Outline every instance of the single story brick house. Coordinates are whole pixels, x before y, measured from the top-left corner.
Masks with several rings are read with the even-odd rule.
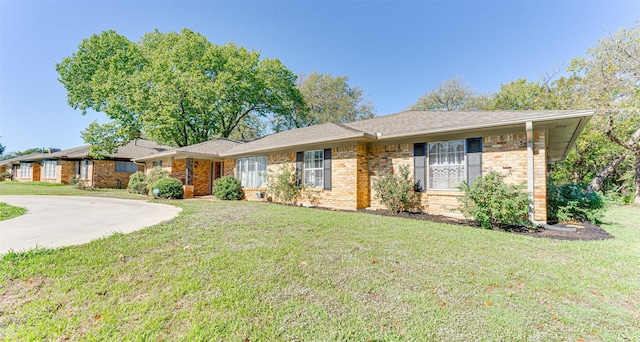
[[[69,184],[70,180],[76,177],[86,182],[88,186],[100,188],[123,188],[127,186],[131,173],[144,170],[144,165],[139,165],[133,162],[133,159],[147,156],[174,148],[172,147],[159,145],[154,142],[142,139],[136,139],[119,148],[116,153],[109,155],[102,159],[95,159],[89,156],[90,145],[81,146],[52,153],[40,154],[33,154],[0,161],[0,167],[11,168],[13,179],[21,182],[34,181]]]
[[[495,171],[505,174],[509,183],[525,183],[533,198],[532,218],[541,222],[547,221],[547,192],[550,164],[563,160],[594,112],[573,110],[568,111],[408,111],[345,124],[329,123],[276,133],[244,143],[225,139],[220,139],[135,159],[150,167],[161,164],[173,176],[182,180],[187,190],[194,189],[194,195],[210,195],[213,181],[222,174],[232,175],[241,180],[247,200],[257,200],[255,193],[266,191],[266,174],[277,171],[284,165],[295,168],[302,182],[307,185],[306,191],[311,191],[316,205],[349,209],[381,208],[372,186],[377,174],[384,171],[397,172],[402,164],[410,169],[421,193],[421,207],[424,212],[435,214],[452,214],[459,205],[458,198],[463,195],[456,187],[463,181],[473,182],[476,177]]]

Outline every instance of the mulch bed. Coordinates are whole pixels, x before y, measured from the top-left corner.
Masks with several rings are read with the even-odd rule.
[[[531,229],[526,227],[516,226],[512,226],[504,227],[498,230],[540,238],[545,238],[561,240],[601,240],[615,238],[598,225],[585,222],[578,223],[557,223],[552,226],[563,228],[576,228],[575,232],[567,231],[555,231],[538,227]],[[473,221],[468,219],[461,219],[445,216],[420,213],[402,212],[398,214],[393,214],[386,210],[359,210],[358,212],[385,216],[406,218],[410,219],[430,221],[433,222],[475,227],[481,229],[481,227]]]

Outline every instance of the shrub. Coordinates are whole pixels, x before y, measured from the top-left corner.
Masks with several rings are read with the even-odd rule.
[[[481,226],[488,229],[498,227],[505,225],[513,225],[530,226],[531,222],[528,220],[529,208],[531,202],[528,194],[524,191],[525,185],[507,185],[504,181],[505,176],[493,171],[482,177],[477,178],[470,187],[465,181],[458,188],[465,191],[465,195],[459,199],[462,204],[461,211],[466,217],[470,217],[477,221]]]
[[[76,176],[69,180],[70,184],[73,188],[83,190],[93,190],[93,187],[89,186],[89,181],[85,179],[81,179],[77,176]]]
[[[132,174],[129,179],[129,182],[127,186],[127,190],[131,193],[142,194],[147,194],[148,192],[145,179],[147,178],[143,172],[138,171]]]
[[[0,180],[3,181],[7,179],[11,180],[11,173],[7,171],[7,172],[0,173]]]
[[[549,219],[557,221],[570,221],[570,220],[595,222],[603,216],[605,211],[605,203],[602,197],[596,192],[589,192],[583,187],[576,184],[567,184],[558,186],[551,186],[549,189]]]
[[[213,192],[214,196],[220,199],[225,200],[239,200],[243,198],[244,194],[242,190],[240,180],[236,179],[232,176],[228,175],[219,178],[214,181],[214,185]]]
[[[147,192],[151,190],[152,189],[151,185],[155,183],[158,180],[164,178],[168,178],[169,174],[161,169],[163,168],[159,166],[155,166],[157,167],[154,167],[146,174],[145,179],[146,188]]]
[[[388,172],[376,173],[378,178],[373,182],[373,188],[375,191],[375,198],[385,205],[391,213],[399,213],[407,210],[415,205],[419,198],[419,193],[415,192],[415,184],[413,179],[407,166],[400,166],[398,175]]]
[[[151,184],[150,188],[153,190],[158,189],[157,195],[154,192],[154,196],[160,198],[171,198],[175,199],[182,198],[184,193],[182,182],[176,179],[172,178],[160,178]]]
[[[268,189],[273,194],[273,198],[282,202],[292,204],[296,204],[300,199],[304,186],[298,181],[298,177],[294,168],[287,163],[280,165],[279,170],[275,173],[270,173],[268,176]]]

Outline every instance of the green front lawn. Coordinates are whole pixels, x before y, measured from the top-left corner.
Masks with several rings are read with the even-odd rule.
[[[126,189],[105,189],[83,190],[76,189],[69,185],[65,185],[57,183],[33,182],[0,182],[0,195],[60,195],[110,197],[128,199],[148,199],[146,196],[128,193]]]
[[[638,207],[617,207],[606,215],[603,227],[617,238],[599,241],[558,241],[487,230],[364,214],[327,211],[250,202],[194,201],[173,201],[185,210],[174,220],[130,234],[117,234],[81,246],[7,254],[0,262],[0,336],[6,340],[194,340],[229,341],[426,340],[493,341],[536,340],[640,340],[640,212]]]
[[[17,217],[26,213],[26,208],[14,206],[10,205],[6,203],[0,202],[0,221],[9,220],[9,219]]]

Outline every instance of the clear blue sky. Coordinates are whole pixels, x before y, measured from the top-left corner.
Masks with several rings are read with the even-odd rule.
[[[164,33],[188,28],[200,33],[216,44],[229,42],[260,51],[263,57],[278,58],[295,73],[326,73],[336,76],[349,76],[351,86],[359,86],[374,103],[380,116],[402,111],[414,103],[417,98],[451,76],[460,76],[479,93],[498,91],[500,85],[522,77],[536,82],[545,73],[558,68],[565,69],[571,58],[584,55],[586,49],[597,44],[597,40],[621,28],[636,25],[640,19],[640,2],[605,1],[597,2],[569,1],[476,1],[454,2],[434,1],[390,2],[372,1],[293,2],[263,1],[259,2],[177,1],[0,1],[0,142],[7,147],[6,153],[36,147],[70,148],[84,144],[79,132],[95,119],[106,122],[102,113],[91,113],[84,117],[66,104],[66,91],[57,80],[55,64],[75,52],[82,39],[112,29],[136,42],[146,33],[157,29]]]

